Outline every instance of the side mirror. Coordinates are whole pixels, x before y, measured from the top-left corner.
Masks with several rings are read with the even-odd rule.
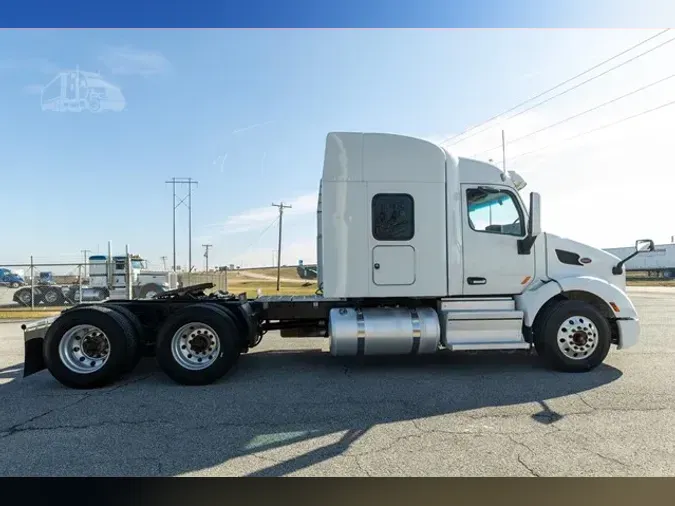
[[[541,235],[541,214],[540,205],[541,199],[540,194],[534,192],[530,193],[529,220],[527,226],[527,236],[524,238],[519,240],[517,244],[518,254],[530,254],[534,243],[538,235]]]
[[[531,192],[530,196],[529,215],[530,213],[528,228],[528,235],[533,238],[537,237],[541,232],[541,195],[535,192]]]
[[[637,240],[635,247],[635,252],[620,261],[613,267],[612,272],[615,275],[619,275],[623,274],[623,266],[631,259],[641,253],[654,251],[655,247],[653,240],[647,239],[643,240]]]
[[[655,247],[653,240],[647,239],[643,239],[645,240],[640,240],[636,241],[635,249],[637,253],[648,252],[654,251]]]

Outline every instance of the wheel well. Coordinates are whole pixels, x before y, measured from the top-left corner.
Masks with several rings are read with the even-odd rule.
[[[545,316],[550,308],[559,302],[566,300],[575,300],[587,302],[598,310],[607,320],[609,324],[611,332],[611,340],[614,344],[618,343],[618,327],[611,308],[603,299],[592,293],[580,290],[572,290],[558,294],[547,301],[539,310],[533,322],[532,331],[536,333],[537,327]]]

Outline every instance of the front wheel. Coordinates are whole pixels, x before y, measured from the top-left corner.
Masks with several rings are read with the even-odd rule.
[[[597,308],[587,302],[572,300],[565,300],[551,307],[547,312],[534,337],[537,351],[546,364],[553,369],[564,372],[580,372],[589,371],[597,367],[605,360],[611,345],[611,330],[607,320]]]

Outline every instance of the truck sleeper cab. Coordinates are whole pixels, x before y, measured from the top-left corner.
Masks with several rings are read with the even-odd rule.
[[[46,367],[61,383],[81,389],[105,385],[133,369],[143,355],[154,355],[162,371],[181,384],[208,384],[226,375],[239,356],[257,345],[267,331],[280,330],[282,337],[327,337],[331,355],[429,354],[442,350],[534,350],[553,369],[574,372],[591,370],[603,362],[612,344],[622,349],[636,344],[639,334],[639,318],[625,291],[624,262],[604,251],[541,231],[540,195],[531,192],[527,208],[520,194],[527,183],[515,172],[504,173],[491,164],[456,156],[425,140],[393,134],[338,132],[327,135],[317,206],[317,266],[318,296],[268,296],[251,299],[231,294],[204,294],[210,284],[167,291],[150,300],[113,300],[97,306],[82,304],[55,318],[24,327],[26,347],[25,376]],[[653,248],[652,240],[636,243],[636,253]]]

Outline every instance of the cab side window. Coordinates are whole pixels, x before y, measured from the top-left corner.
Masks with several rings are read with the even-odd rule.
[[[414,211],[414,201],[412,196],[407,194],[381,193],[374,196],[371,203],[372,231],[371,231],[374,239],[378,241],[409,241],[413,238],[415,230]]]
[[[469,224],[474,231],[481,232],[521,237],[525,235],[525,222],[523,213],[517,200],[511,192],[492,188],[473,188],[467,190],[466,198]]]

